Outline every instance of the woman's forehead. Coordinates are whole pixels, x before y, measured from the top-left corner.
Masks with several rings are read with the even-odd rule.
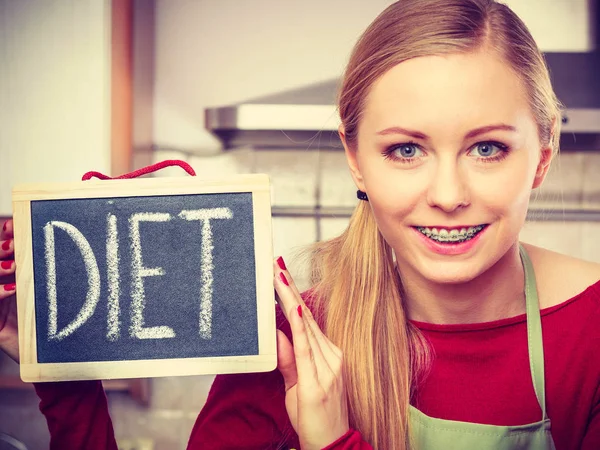
[[[397,65],[381,76],[373,85],[366,100],[361,129],[373,131],[373,128],[396,126],[418,127],[431,126],[441,127],[445,126],[456,127],[457,123],[468,123],[479,122],[483,124],[513,121],[526,115],[530,118],[529,104],[523,84],[518,76],[501,58],[490,52],[480,51],[475,53],[465,53],[422,57],[411,59]]]

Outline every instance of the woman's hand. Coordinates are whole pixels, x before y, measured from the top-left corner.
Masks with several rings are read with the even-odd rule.
[[[13,237],[13,224],[12,220],[8,220],[2,226],[2,230],[0,233],[0,349],[6,353],[13,359],[18,362],[19,355],[17,325],[17,309],[15,291],[16,291],[15,280],[14,246]]]
[[[342,352],[321,331],[311,313],[302,300],[298,291],[281,258],[274,262],[274,283],[280,305],[291,325],[293,345],[281,330],[277,330],[278,368],[284,377],[286,394],[285,401],[289,418],[300,440],[301,448],[305,450],[320,449],[332,443],[348,432],[349,428],[347,406],[347,398],[344,384]]]

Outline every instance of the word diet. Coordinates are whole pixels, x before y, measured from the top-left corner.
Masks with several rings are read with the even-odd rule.
[[[61,221],[49,221],[44,227],[44,241],[48,310],[48,339],[59,341],[71,335],[93,315],[99,302],[101,289],[100,272],[97,261],[91,246],[83,234],[72,224]],[[129,329],[130,337],[140,339],[159,339],[176,337],[174,330],[168,326],[144,327],[144,319],[145,295],[143,278],[164,275],[165,269],[144,267],[142,259],[140,229],[140,222],[167,222],[174,218],[170,213],[133,213],[128,219],[131,256],[131,323]],[[84,304],[74,319],[62,329],[58,331],[58,314],[55,235],[55,229],[64,231],[75,244],[82,257],[87,275],[88,287]],[[203,209],[181,211],[177,217],[184,220],[201,222],[202,249],[201,254],[201,275],[199,333],[203,339],[211,339],[213,280],[213,235],[210,220],[223,219],[232,219],[234,213],[228,208],[207,208]],[[117,219],[115,215],[107,214],[106,252],[108,291],[107,340],[116,341],[120,336],[120,316],[119,253]]]

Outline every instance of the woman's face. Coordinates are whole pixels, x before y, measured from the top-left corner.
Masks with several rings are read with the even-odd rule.
[[[381,233],[394,250],[402,273],[422,276],[434,282],[453,283],[469,281],[495,264],[517,240],[526,215],[531,190],[543,181],[552,151],[541,147],[536,125],[520,80],[501,59],[490,52],[421,57],[406,61],[389,70],[371,87],[359,128],[357,152],[346,150],[353,177],[358,187],[366,192]]]

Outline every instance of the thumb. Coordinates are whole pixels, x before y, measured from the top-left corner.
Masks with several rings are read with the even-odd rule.
[[[297,372],[294,351],[291,343],[285,334],[285,333],[278,329],[277,332],[277,358],[278,362],[277,367],[283,376],[285,384],[285,390],[286,392],[297,383]]]

